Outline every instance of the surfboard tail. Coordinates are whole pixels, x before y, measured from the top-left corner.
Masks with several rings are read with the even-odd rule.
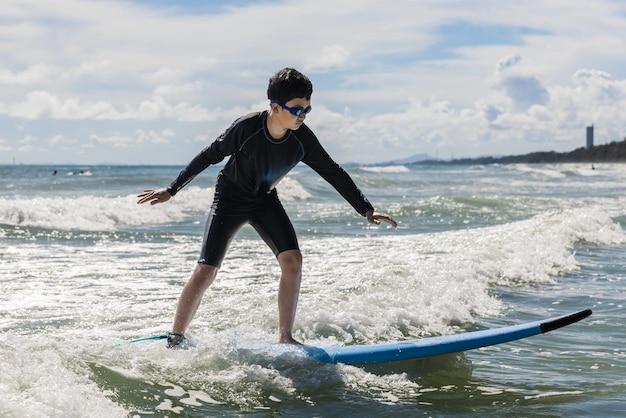
[[[593,311],[590,309],[587,309],[580,311],[544,322],[540,324],[541,333],[546,333],[568,325],[572,324],[581,320],[591,315]]]

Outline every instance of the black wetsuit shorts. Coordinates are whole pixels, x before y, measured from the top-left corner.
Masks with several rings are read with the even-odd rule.
[[[214,197],[206,225],[199,263],[220,267],[230,243],[239,229],[247,223],[252,226],[271,249],[276,256],[280,253],[288,250],[299,249],[296,233],[279,199],[275,189],[269,193],[257,199],[253,202],[247,201],[243,204],[235,197],[231,195],[221,186],[217,185],[215,190]]]

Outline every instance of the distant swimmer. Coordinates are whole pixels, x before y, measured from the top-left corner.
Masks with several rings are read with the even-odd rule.
[[[57,175],[58,171],[57,173],[57,170],[54,170],[51,175],[53,176]]]
[[[66,174],[69,176],[77,175],[80,176],[91,176],[94,174],[89,171],[79,170],[81,171],[75,172],[71,171]]]

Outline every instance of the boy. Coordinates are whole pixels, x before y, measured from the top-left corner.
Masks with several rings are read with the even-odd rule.
[[[217,177],[213,202],[208,216],[200,258],[178,301],[172,332],[168,333],[168,348],[174,348],[185,341],[184,334],[198,308],[204,293],[213,282],[220,267],[229,244],[238,229],[246,223],[251,224],[274,253],[281,269],[278,297],[279,323],[278,343],[301,344],[292,337],[301,280],[302,258],[294,228],[278,198],[275,186],[287,173],[301,161],[308,165],[333,186],[354,208],[371,223],[389,222],[394,228],[398,224],[388,215],[377,213],[349,176],[325,151],[313,133],[303,122],[311,109],[312,82],[295,69],[285,68],[270,78],[267,94],[270,104],[270,110],[249,114],[238,119],[210,145],[199,153],[167,188],[156,190],[146,190],[137,196],[139,205],[148,202],[153,205],[166,202],[203,170],[229,156],[228,161]]]

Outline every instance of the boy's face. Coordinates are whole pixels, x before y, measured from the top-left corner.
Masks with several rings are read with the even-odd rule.
[[[304,111],[298,116],[293,115],[288,109],[284,109],[280,104],[274,102],[272,109],[277,115],[282,127],[292,130],[298,130],[306,118],[306,114]],[[294,98],[283,104],[287,107],[292,108],[299,108],[307,109],[310,105],[310,100],[303,98]]]

